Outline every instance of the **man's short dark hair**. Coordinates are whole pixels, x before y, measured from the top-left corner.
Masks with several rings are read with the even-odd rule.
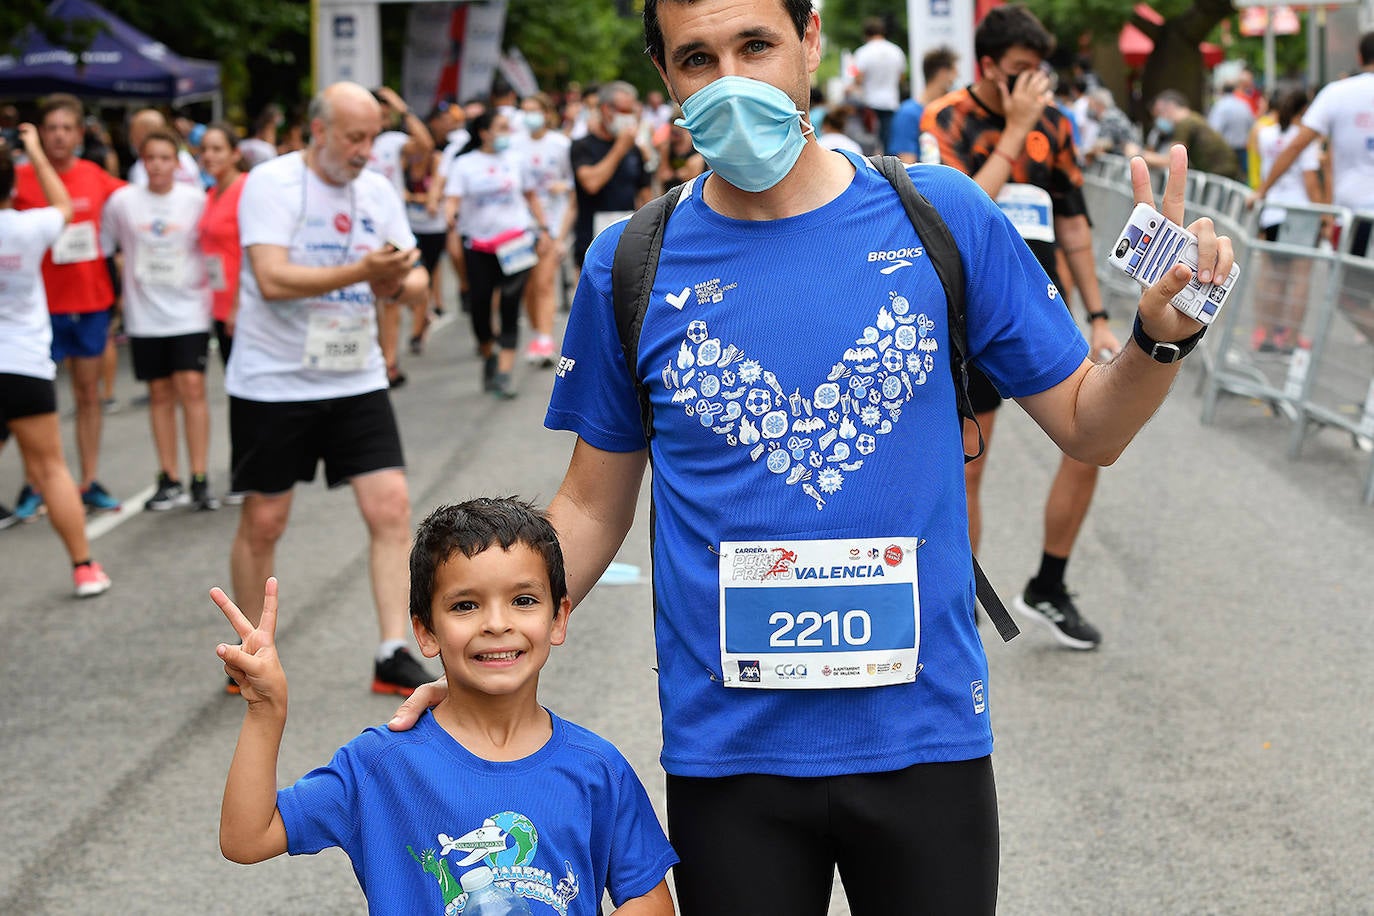
[[[1359,55],[1362,66],[1368,66],[1374,63],[1374,31],[1370,31],[1362,35],[1359,44]]]
[[[862,31],[865,38],[871,38],[877,36],[885,36],[887,32],[886,24],[883,18],[879,16],[873,16],[865,19],[862,26]]]
[[[13,192],[15,181],[15,172],[11,149],[8,144],[0,143],[0,200],[7,200]]]
[[[79,125],[85,116],[82,102],[76,96],[65,93],[55,93],[45,98],[39,110],[39,126],[45,126],[49,115],[55,111],[64,110],[70,112]]]
[[[1027,8],[1017,5],[1006,5],[995,7],[989,11],[975,29],[974,40],[975,55],[980,62],[986,56],[998,62],[1012,47],[1023,47],[1039,55],[1042,59],[1047,58],[1053,53],[1055,45],[1054,38]]]
[[[138,150],[139,155],[142,156],[144,150],[152,141],[165,142],[171,145],[175,153],[180,151],[181,143],[180,135],[173,129],[168,127],[162,127],[151,130],[143,137]]]
[[[410,555],[410,613],[427,629],[432,629],[432,607],[435,577],[440,566],[458,552],[469,558],[497,545],[506,551],[518,543],[542,554],[549,581],[551,599],[556,611],[568,593],[563,555],[555,531],[545,515],[530,503],[513,497],[484,498],[436,508],[418,527]]]
[[[1151,102],[1151,109],[1161,101],[1184,108],[1190,108],[1188,100],[1180,91],[1172,89],[1166,89],[1158,94]]]
[[[664,63],[664,39],[658,19],[658,7],[661,2],[691,4],[696,0],[644,0],[643,24],[646,53],[661,67]],[[804,37],[812,11],[812,0],[779,0],[788,14],[797,30],[799,37]]]
[[[922,59],[922,71],[925,82],[930,83],[938,74],[942,70],[955,68],[957,61],[957,54],[953,49],[947,46],[941,46],[927,52]]]

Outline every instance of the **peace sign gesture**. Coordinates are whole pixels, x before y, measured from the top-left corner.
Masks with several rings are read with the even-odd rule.
[[[1177,265],[1165,274],[1143,294],[1139,304],[1140,322],[1145,333],[1154,340],[1172,342],[1192,336],[1202,327],[1200,323],[1170,305],[1170,299],[1182,290],[1192,278],[1192,271]],[[1140,156],[1129,161],[1135,202],[1156,206],[1165,217],[1178,225],[1183,225],[1187,169],[1187,149],[1179,143],[1170,148],[1170,169],[1162,200],[1156,205],[1147,165]],[[1232,242],[1228,237],[1217,235],[1211,218],[1202,217],[1186,227],[1198,239],[1198,281],[1205,284],[1216,278],[1225,279],[1229,274],[1234,260]]]
[[[219,644],[216,655],[223,661],[225,673],[239,685],[242,695],[251,708],[261,706],[285,714],[287,694],[286,678],[275,648],[275,634],[278,605],[278,582],[274,576],[266,581],[262,615],[256,628],[224,591],[216,587],[210,590],[210,597],[221,610],[241,639],[241,646]]]

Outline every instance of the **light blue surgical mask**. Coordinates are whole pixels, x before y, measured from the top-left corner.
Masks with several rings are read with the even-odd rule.
[[[511,139],[510,135],[504,134],[493,137],[493,146],[496,153],[503,153],[509,150],[511,145]]]
[[[1155,118],[1154,127],[1162,134],[1168,135],[1172,133],[1175,125],[1172,119],[1161,117]]]
[[[695,148],[719,176],[740,190],[760,192],[775,186],[791,170],[805,147],[805,135],[813,130],[802,122],[803,114],[787,94],[771,84],[739,76],[723,76],[687,98],[682,105],[684,117],[675,122],[691,133]]]
[[[524,122],[527,129],[531,132],[535,132],[546,127],[546,123],[545,114],[541,111],[526,111],[523,115]]]

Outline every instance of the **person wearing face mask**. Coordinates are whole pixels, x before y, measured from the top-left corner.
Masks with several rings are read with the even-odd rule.
[[[1207,120],[1190,108],[1185,97],[1177,90],[1165,90],[1156,97],[1151,106],[1151,112],[1155,120],[1144,151],[1140,154],[1152,168],[1166,168],[1168,163],[1168,150],[1171,144],[1181,144],[1188,150],[1190,163],[1197,170],[1244,182],[1244,176],[1235,152],[1222,136],[1208,124]]]
[[[574,256],[579,266],[591,241],[605,226],[628,215],[648,199],[650,180],[645,158],[637,144],[639,123],[637,89],[628,83],[616,81],[599,86],[597,116],[589,121],[587,135],[573,141],[570,152],[577,189]]]
[[[515,146],[525,174],[526,183],[537,195],[546,220],[538,248],[539,261],[533,269],[525,293],[525,299],[529,321],[534,335],[526,350],[526,361],[549,369],[555,365],[557,349],[553,338],[556,301],[555,287],[569,246],[571,230],[576,218],[570,150],[571,142],[563,133],[550,129],[549,124],[557,121],[557,111],[550,98],[542,92],[522,100],[520,113],[526,127],[526,136]]]
[[[471,136],[467,150],[454,161],[445,183],[446,219],[462,239],[467,272],[472,326],[482,360],[482,390],[504,400],[517,396],[512,376],[517,346],[521,304],[531,269],[538,261],[538,246],[548,235],[548,223],[535,189],[527,184],[527,177],[518,157],[511,152],[511,132],[506,116],[492,109],[469,121]],[[500,291],[500,329],[492,328],[493,295]]]
[[[1121,345],[1109,327],[1097,281],[1091,235],[1071,127],[1063,112],[1052,103],[1050,79],[1040,66],[1053,50],[1053,39],[1031,12],[1020,5],[992,9],[975,29],[974,44],[982,75],[975,84],[944,97],[926,110],[921,128],[938,139],[941,162],[967,173],[1005,211],[1057,290],[1061,288],[1055,256],[1061,251],[1084,304],[1092,354],[1116,354]],[[1039,569],[1011,607],[1032,623],[1045,628],[1063,646],[1082,651],[1099,645],[1100,633],[1082,616],[1065,586],[1064,576],[1073,546],[1090,506],[1100,468],[1064,454],[1045,505],[1043,550]],[[1002,394],[986,374],[976,366],[970,368],[970,393],[985,443],[983,455],[965,466],[970,541],[976,553],[982,529],[981,485]],[[977,446],[976,438],[969,443],[971,455]]]
[[[681,861],[673,875],[683,916],[728,913],[826,913],[837,867],[854,916],[918,913],[992,914],[996,906],[998,832],[984,655],[974,618],[974,586],[963,491],[963,460],[941,283],[895,189],[867,159],[819,146],[802,114],[821,55],[821,23],[808,0],[644,0],[645,44],[710,171],[686,184],[665,226],[633,366],[627,367],[615,316],[611,269],[625,224],[610,226],[589,247],[565,335],[546,426],[577,433],[569,469],[548,510],[564,546],[571,600],[581,602],[615,556],[633,524],[643,476],[652,453],[652,577],[669,833]],[[1066,450],[1083,460],[1110,463],[1160,404],[1202,326],[1167,304],[1187,279],[1174,272],[1141,297],[1137,335],[1112,363],[1097,366],[1045,273],[1001,210],[971,180],[954,169],[914,166],[906,173],[942,216],[962,260],[970,356]],[[1203,272],[1229,271],[1232,247],[1204,220],[1195,223]],[[448,692],[429,684],[404,705],[389,726],[401,730]],[[1180,222],[1187,160],[1179,149],[1163,208]],[[1148,175],[1137,161],[1133,183],[1142,202],[1149,197]],[[647,437],[636,384],[646,386],[653,437]]]

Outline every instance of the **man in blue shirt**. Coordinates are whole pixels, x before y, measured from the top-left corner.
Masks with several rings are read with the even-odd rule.
[[[887,152],[900,158],[904,163],[911,164],[921,161],[919,153],[920,122],[926,106],[951,91],[957,78],[957,56],[953,50],[945,45],[925,53],[922,62],[924,85],[918,99],[907,99],[902,102],[894,116],[891,128],[891,137]]]
[[[568,582],[574,604],[589,592],[629,532],[645,467],[653,457],[653,578],[670,837],[681,859],[674,880],[684,915],[738,912],[824,914],[837,867],[854,914],[926,912],[991,913],[995,910],[998,860],[986,662],[975,624],[961,442],[941,285],[894,189],[865,159],[819,147],[801,116],[820,57],[820,21],[807,0],[647,0],[646,45],[711,172],[692,182],[668,223],[638,347],[637,376],[648,388],[655,435],[647,442],[614,319],[610,269],[622,226],[607,229],[588,250],[546,424],[578,434],[569,470],[548,511],[568,551]],[[965,263],[969,355],[1065,449],[1083,460],[1111,464],[1162,401],[1201,326],[1167,304],[1189,277],[1172,274],[1142,296],[1137,340],[1109,365],[1094,365],[1057,292],[1001,211],[966,177],[953,170],[920,168],[910,175],[946,221]],[[1200,220],[1200,263],[1208,274],[1231,268],[1231,245]],[[1164,207],[1181,220],[1186,156],[1180,148]],[[391,726],[403,727],[438,691],[418,691]],[[1138,199],[1150,199],[1148,175],[1139,163],[1133,176]]]

